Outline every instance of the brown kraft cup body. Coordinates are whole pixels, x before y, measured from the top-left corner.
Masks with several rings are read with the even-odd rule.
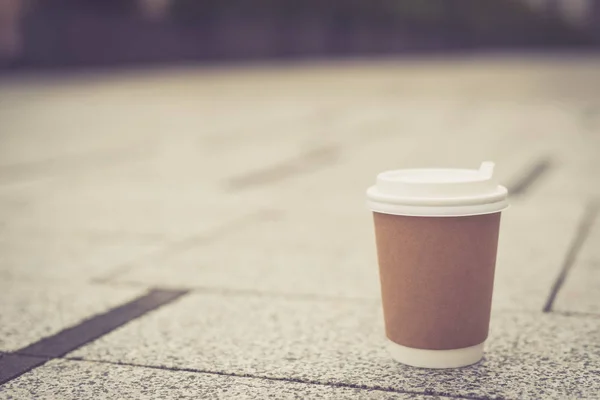
[[[444,350],[465,348],[483,343],[488,334],[500,219],[500,212],[473,216],[425,217],[395,215],[373,212],[379,265],[386,335],[391,341],[404,346],[417,349]]]

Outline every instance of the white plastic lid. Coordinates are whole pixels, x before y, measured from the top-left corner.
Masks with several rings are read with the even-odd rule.
[[[413,216],[464,216],[486,214],[498,212],[508,207],[508,192],[506,188],[498,184],[493,177],[494,162],[483,162],[479,170],[467,169],[410,169],[387,171],[379,174],[375,185],[367,189],[368,204],[372,211],[380,213]]]

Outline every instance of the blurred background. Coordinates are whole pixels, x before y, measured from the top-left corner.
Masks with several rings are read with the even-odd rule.
[[[0,58],[5,68],[34,68],[68,66],[87,66],[194,61],[208,61],[385,55],[435,51],[439,52],[499,49],[556,49],[561,48],[594,49],[600,45],[600,0],[364,0],[307,0],[303,1],[259,0],[254,1],[232,0],[0,0]]]

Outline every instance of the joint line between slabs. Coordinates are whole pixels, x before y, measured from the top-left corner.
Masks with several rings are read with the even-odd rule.
[[[551,289],[543,310],[546,313],[551,312],[555,301],[560,290],[566,281],[568,274],[572,268],[581,249],[589,236],[591,229],[595,222],[598,216],[600,205],[597,200],[594,200],[589,202],[578,226],[574,237],[562,265],[561,270],[554,283]]]
[[[515,197],[519,197],[524,195],[546,174],[554,164],[553,160],[549,157],[546,157],[539,160],[517,179],[509,185],[508,189],[511,196]]]
[[[238,378],[257,379],[311,385],[325,386],[352,389],[367,390],[365,391],[374,390],[391,393],[406,394],[412,394],[424,396],[438,397],[441,396],[455,399],[474,400],[489,400],[489,397],[474,397],[443,393],[429,393],[403,390],[377,386],[371,387],[359,384],[345,383],[340,382],[336,383],[328,383],[311,380],[305,380],[298,378],[273,377],[231,372],[214,371],[181,367],[172,367],[141,364],[115,361],[92,359],[85,359],[78,357],[61,357],[65,360],[80,362],[86,362],[115,365],[154,369],[175,372],[183,372],[225,376]]]
[[[0,385],[12,380],[54,358],[58,358],[107,334],[127,323],[178,299],[189,292],[184,290],[172,290],[152,289],[147,293],[102,314],[96,315],[72,327],[67,328],[51,336],[42,339],[28,346],[10,353],[5,354],[0,359]]]

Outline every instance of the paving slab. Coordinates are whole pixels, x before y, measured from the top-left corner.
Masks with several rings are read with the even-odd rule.
[[[133,366],[63,360],[53,360],[43,366],[28,373],[0,387],[0,399],[71,399],[124,398],[147,399],[166,398],[189,399],[263,399],[267,398],[288,399],[333,399],[347,398],[358,399],[437,400],[450,399],[446,397],[391,392],[387,391],[345,387],[276,380],[157,369]]]
[[[567,275],[564,283],[557,296],[553,309],[559,311],[571,312],[592,313],[600,316],[600,219],[597,215],[594,221],[588,221],[591,225],[589,233],[579,252],[575,257],[574,262]]]
[[[240,196],[222,196],[199,185],[168,184],[165,180],[152,183],[136,184],[108,176],[103,176],[81,182],[71,181],[49,186],[42,197],[38,191],[32,193],[26,191],[20,196],[28,201],[19,212],[8,214],[0,226],[0,276],[13,277],[65,279],[78,278],[87,279],[101,277],[121,266],[185,242],[203,241],[236,224],[251,223],[257,212],[261,211],[261,204]]]
[[[248,198],[240,200],[240,194],[228,196],[223,191],[225,181],[236,178],[247,171],[281,164],[312,150],[312,144],[304,145],[304,137],[296,132],[286,135],[272,135],[279,131],[280,124],[289,124],[289,120],[303,119],[315,112],[321,102],[302,101],[299,108],[296,101],[285,102],[273,97],[268,100],[241,104],[235,90],[225,97],[226,107],[199,94],[179,101],[175,108],[140,95],[149,89],[134,85],[133,93],[124,92],[111,81],[106,89],[93,83],[70,86],[67,81],[66,87],[51,85],[34,97],[25,87],[24,94],[14,93],[16,100],[8,107],[0,109],[0,118],[7,133],[2,136],[0,150],[0,223],[12,231],[49,232],[69,232],[96,231],[145,235],[161,235],[177,239],[197,234],[254,208]],[[17,198],[26,202],[28,207],[22,207],[13,200],[15,186],[37,183],[45,188]],[[263,122],[277,125],[265,137],[260,135]],[[235,120],[230,117],[230,107],[238,104]],[[88,98],[89,104],[81,104],[80,97]],[[126,96],[116,101],[115,93]],[[176,84],[175,97],[182,87]],[[7,192],[6,201],[1,197],[2,192]],[[81,125],[88,127],[82,132]]]
[[[256,82],[249,80],[239,86],[231,86],[231,81],[238,81],[236,74],[219,77],[214,83],[195,71],[193,78],[185,84],[168,82],[174,74],[134,82],[138,78],[130,76],[125,79],[95,77],[84,83],[76,79],[65,79],[61,85],[45,82],[32,86],[22,85],[3,91],[1,98],[7,97],[7,106],[0,108],[0,118],[7,133],[3,136],[0,151],[0,184],[50,177],[84,179],[99,172],[127,172],[133,169],[142,170],[145,177],[169,177],[171,182],[183,179],[206,186],[216,180],[231,178],[246,171],[286,162],[316,144],[306,138],[329,125],[319,123],[324,112],[333,119],[332,124],[347,123],[347,109],[355,109],[371,97],[379,97],[376,92],[359,98],[316,95],[312,89],[298,91],[293,79],[285,79],[296,88],[292,97],[281,93],[278,80],[263,80],[259,97],[240,92],[240,87],[249,85],[256,91]],[[155,90],[165,94],[161,100],[146,94]],[[193,97],[183,93],[194,86],[198,90]],[[265,89],[265,85],[275,86],[274,90]],[[231,118],[231,109],[235,110],[235,118]],[[374,118],[385,114],[380,110]],[[101,85],[96,79],[107,82]]]
[[[123,182],[108,182],[100,180],[91,180],[86,183],[77,184],[70,182],[71,188],[52,187],[47,193],[47,197],[37,198],[23,212],[16,214],[5,222],[5,230],[9,232],[26,232],[56,234],[87,232],[101,232],[144,237],[152,235],[170,240],[176,240],[208,232],[221,226],[255,211],[258,207],[248,199],[221,196],[219,193],[200,184],[174,185],[164,181],[146,185]]]
[[[10,196],[0,191],[0,228],[4,226],[11,216],[15,213],[19,212],[25,208],[26,204],[26,200],[17,198],[17,196]]]
[[[503,213],[502,218],[494,290],[493,307],[499,309],[542,310],[550,295],[551,289],[561,270],[580,224],[585,216],[587,204],[583,199],[572,199],[568,207],[561,201],[549,201],[543,204],[526,199],[515,203]]]
[[[134,288],[113,288],[95,285],[75,284],[77,285],[54,283],[50,285],[43,282],[38,282],[1,279],[0,284],[0,337],[0,350],[8,352],[17,350],[78,323],[96,314],[101,313],[128,301],[144,292]]]
[[[280,382],[264,387],[262,378],[301,381],[284,385],[337,385],[476,398],[597,398],[600,360],[596,254],[591,237],[578,257],[554,305],[561,315],[539,313],[561,268],[589,198],[600,196],[595,180],[598,174],[598,60],[522,62],[494,59],[490,61],[410,62],[216,72],[203,70],[154,72],[9,86],[0,97],[10,99],[0,109],[3,132],[0,142],[0,282],[0,351],[12,351],[134,297],[140,291],[115,285],[195,287],[197,293],[130,323],[70,355],[88,359],[149,365],[158,377],[146,375],[142,368],[57,360],[20,378],[16,397],[102,397],[105,391],[122,397],[168,396],[184,374],[194,375],[195,385],[180,394],[193,397],[206,386],[217,398],[238,395],[239,379],[246,379],[248,397],[277,396]],[[501,182],[512,185],[546,159],[551,167],[517,196],[503,218],[491,332],[486,359],[477,366],[453,371],[425,371],[396,365],[384,351],[371,217],[364,207],[364,190],[383,169],[431,166],[474,167],[486,158],[496,161]],[[112,276],[107,287],[55,285],[55,280],[86,279]],[[311,386],[290,389],[291,396],[314,397]],[[353,393],[324,392],[331,397],[356,397]],[[216,376],[198,372],[254,376],[247,378]],[[205,375],[235,383],[197,380]],[[88,385],[80,384],[90,376],[101,376]],[[156,368],[188,369],[174,373]]]
[[[88,281],[93,278],[100,277],[132,261],[136,261],[160,249],[163,246],[155,241],[144,242],[143,238],[135,238],[116,235],[104,235],[100,233],[82,232],[78,235],[74,233],[70,234],[27,233],[23,232],[9,234],[5,232],[0,238],[0,278],[4,280],[11,280],[24,279],[28,280],[75,281]]]
[[[164,258],[145,261],[115,278],[119,282],[205,287],[299,294],[320,294],[354,297],[377,297],[379,292],[371,221],[365,206],[365,188],[372,184],[378,172],[392,168],[434,165],[477,166],[484,158],[498,161],[498,176],[503,183],[512,184],[533,165],[554,152],[561,143],[563,132],[547,129],[546,139],[533,150],[519,145],[521,140],[537,138],[537,132],[521,111],[513,105],[503,104],[499,111],[489,103],[473,105],[447,101],[419,99],[413,102],[394,100],[400,116],[372,126],[368,124],[341,132],[334,130],[325,135],[325,141],[341,147],[341,156],[334,164],[323,169],[299,171],[294,178],[232,191],[236,194],[261,196],[263,206],[282,212],[279,217],[256,224],[249,224],[213,243]],[[570,210],[563,210],[556,203],[540,208],[538,204],[521,205],[519,199],[506,214],[501,242],[495,304],[499,307],[541,309],[547,297],[581,210],[581,204],[574,204]],[[552,108],[532,106],[533,121],[552,119]],[[533,234],[530,228],[541,224],[555,226],[565,224],[561,229],[552,229],[548,238]],[[549,243],[554,244],[550,251],[541,251]],[[560,221],[549,221],[558,211]],[[440,130],[450,130],[449,135],[439,135]],[[481,128],[493,126],[482,136]],[[423,144],[437,142],[435,149]],[[567,117],[559,113],[559,120]],[[529,234],[520,233],[528,229]]]
[[[335,162],[316,168],[307,167],[288,179],[294,183],[299,180],[301,186],[314,188],[313,196],[328,187],[325,196],[346,195],[349,202],[357,193],[364,194],[364,189],[373,183],[377,173],[390,169],[440,166],[447,167],[476,168],[482,161],[492,160],[497,162],[496,176],[506,185],[526,171],[531,164],[550,157],[564,146],[564,132],[548,128],[553,125],[552,111],[540,106],[509,105],[487,100],[473,104],[458,100],[410,99],[401,98],[382,105],[388,116],[354,125],[333,127],[323,132],[313,127],[309,136],[316,136],[311,140],[331,146],[337,152]],[[294,186],[283,180],[266,188],[270,196],[276,200],[291,189],[294,194]],[[526,140],[538,141],[536,148],[525,148],[519,144]],[[539,130],[544,130],[544,141],[539,140]],[[347,110],[360,116],[364,111]]]
[[[163,285],[186,287],[203,287],[274,292],[285,294],[301,294],[333,296],[378,297],[379,291],[371,216],[365,211],[361,214],[351,217],[330,215],[318,216],[292,214],[274,215],[271,221],[266,220],[254,225],[243,227],[206,246],[199,246],[163,259],[154,259],[126,271],[115,278],[115,282],[127,282],[146,284],[161,281]]]
[[[351,201],[355,208],[350,210],[323,202],[305,207],[298,201],[297,206],[277,217],[241,228],[206,246],[199,246],[163,259],[149,260],[117,275],[114,281],[148,285],[157,284],[173,286],[268,292],[295,295],[318,295],[376,299],[380,295],[372,219],[361,200]],[[585,208],[584,202],[574,202],[571,207],[549,202],[541,206],[535,203],[518,202],[504,213],[501,228],[494,299],[494,308],[507,309],[542,310],[561,267]]]
[[[554,158],[555,163],[552,174],[540,184],[534,196],[539,202],[548,199],[561,199],[566,202],[573,198],[600,199],[600,187],[595,183],[600,172],[600,165],[597,160],[600,153],[600,117],[594,126],[588,126],[581,109],[575,116],[578,127],[567,131],[569,135],[563,135],[558,142],[562,142],[559,149]],[[598,105],[593,105],[594,109],[598,109]]]
[[[498,312],[494,314],[485,360],[476,366],[455,370],[433,371],[402,366],[392,361],[385,350],[381,312],[377,301],[295,300],[266,296],[228,296],[205,294],[192,294],[177,303],[135,321],[68,355],[86,359],[213,372],[336,384],[358,385],[367,388],[483,398],[595,398],[600,388],[599,374],[600,348],[597,340],[600,330],[600,318],[575,318],[537,313]]]
[[[6,90],[0,98],[10,99],[0,110],[0,116],[7,133],[3,138],[0,168],[37,163],[41,160],[59,161],[52,164],[51,172],[67,172],[64,167],[72,167],[74,162],[98,154],[99,149],[106,153],[139,147],[157,138],[177,138],[160,142],[168,146],[160,150],[171,150],[173,144],[177,145],[181,137],[196,137],[196,148],[206,139],[252,126],[257,128],[266,122],[304,117],[331,100],[320,101],[316,98],[300,100],[291,96],[287,100],[277,96],[263,96],[250,100],[236,89],[223,87],[229,85],[229,79],[220,79],[221,92],[201,77],[186,83],[199,89],[194,96],[181,95],[186,89],[180,85],[172,86],[163,79],[149,79],[141,85],[132,82],[136,78],[130,77],[117,83],[113,77],[108,77],[103,84],[93,81],[99,77],[88,77],[87,83],[77,79],[68,79],[30,86],[26,85],[17,86],[14,91]],[[162,99],[153,98],[147,94],[155,89],[165,95]],[[29,168],[27,175],[46,174],[50,171],[34,171]],[[236,109],[236,118],[230,118],[232,106]],[[27,131],[27,137],[19,134]],[[84,123],[87,129],[80,130]]]

